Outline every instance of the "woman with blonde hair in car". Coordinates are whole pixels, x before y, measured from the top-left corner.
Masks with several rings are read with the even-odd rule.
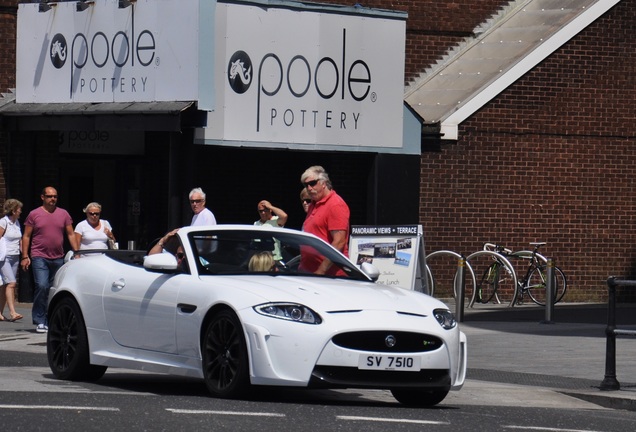
[[[253,255],[249,262],[248,266],[249,272],[267,272],[275,270],[275,262],[272,253],[268,251],[263,251]]]

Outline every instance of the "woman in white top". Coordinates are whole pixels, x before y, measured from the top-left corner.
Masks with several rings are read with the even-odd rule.
[[[79,222],[75,228],[75,234],[80,250],[95,249],[109,249],[108,240],[116,241],[112,232],[112,228],[108,220],[100,220],[102,205],[96,202],[90,202],[83,210],[87,217],[84,221]]]
[[[20,243],[22,235],[19,220],[22,210],[23,204],[19,200],[13,199],[7,199],[4,204],[3,208],[5,216],[0,220],[0,236],[5,244],[6,254],[3,261],[0,261],[0,275],[2,279],[2,286],[0,286],[0,321],[8,321],[12,322],[24,318],[21,314],[17,313],[15,309],[15,297],[16,277],[20,260]],[[7,305],[9,310],[10,315],[8,319],[3,315],[5,305]]]

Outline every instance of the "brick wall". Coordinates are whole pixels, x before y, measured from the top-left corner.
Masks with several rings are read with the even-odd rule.
[[[0,0],[0,60],[0,92],[6,92],[8,88],[15,88],[15,67],[16,45],[17,0]]]
[[[428,250],[449,249],[468,254],[481,248],[483,241],[500,242],[514,249],[527,249],[529,241],[547,241],[544,255],[554,257],[570,279],[566,301],[605,301],[607,289],[606,280],[609,275],[636,276],[636,238],[634,234],[636,191],[634,187],[636,96],[636,41],[629,30],[636,24],[636,3],[624,1],[517,82],[462,125],[458,143],[444,145],[439,153],[422,154],[421,222],[426,226]],[[636,298],[627,289],[619,294],[623,300]]]

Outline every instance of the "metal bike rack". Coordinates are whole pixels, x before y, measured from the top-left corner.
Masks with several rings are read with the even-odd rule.
[[[441,250],[430,253],[426,256],[427,266],[428,268],[428,260],[431,258],[442,255],[449,255],[458,259],[465,259],[465,266],[468,270],[471,276],[472,281],[473,285],[473,298],[475,295],[477,284],[475,274],[472,268],[464,256],[456,252],[448,250]],[[431,279],[433,283],[433,287],[431,289],[431,293],[434,293],[434,285],[435,281],[431,271],[429,267],[428,269],[431,273],[430,279]],[[456,287],[456,283],[454,283],[453,286],[454,293],[457,300],[458,294]],[[456,271],[455,278],[457,275]]]
[[[496,257],[505,263],[503,264],[506,265],[511,272],[512,277],[514,286],[514,294],[509,306],[513,307],[518,295],[518,282],[516,274],[514,267],[506,257],[496,252],[485,250],[481,250],[469,255],[466,259],[467,264],[473,258],[484,255]],[[473,307],[476,298],[477,290],[475,281],[475,288],[468,307]],[[474,273],[473,276],[474,279]]]

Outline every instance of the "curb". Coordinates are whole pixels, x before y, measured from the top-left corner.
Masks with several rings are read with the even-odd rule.
[[[595,394],[564,391],[557,390],[559,393],[601,406],[605,408],[632,411],[636,411],[636,400],[619,396],[613,396],[609,394]]]

